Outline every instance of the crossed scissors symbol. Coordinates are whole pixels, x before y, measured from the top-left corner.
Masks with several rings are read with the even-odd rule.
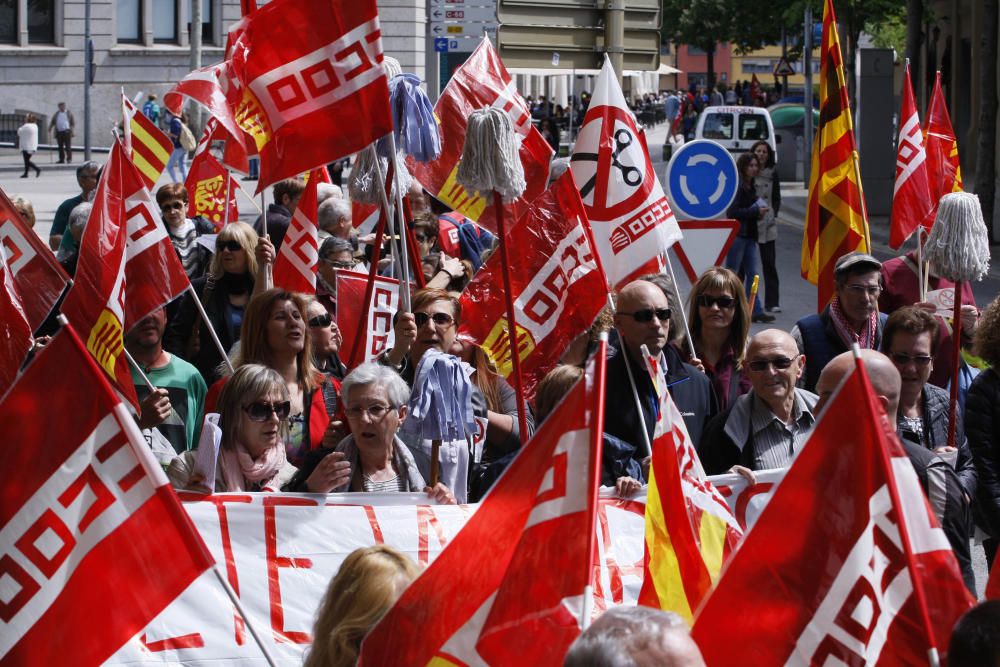
[[[632,187],[638,186],[642,181],[642,175],[636,167],[623,164],[619,159],[620,154],[631,145],[633,138],[628,129],[621,128],[614,132],[615,149],[612,153],[612,166],[620,171],[623,179],[626,184]],[[571,161],[598,161],[598,153],[576,153],[571,157]],[[581,196],[586,197],[594,189],[597,176],[596,172],[580,189]]]

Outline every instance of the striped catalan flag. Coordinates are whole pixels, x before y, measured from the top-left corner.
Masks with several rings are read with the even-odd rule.
[[[660,409],[653,443],[645,513],[645,545],[643,581],[638,600],[638,604],[678,613],[691,623],[696,609],[720,575],[723,564],[742,536],[742,530],[719,491],[707,480],[680,414],[667,391],[660,398]]]
[[[818,287],[818,311],[823,310],[834,294],[833,268],[838,258],[852,252],[869,252],[871,247],[867,215],[860,177],[859,161],[848,99],[842,58],[832,0],[825,0],[821,48],[820,91],[820,118],[813,146],[808,200],[802,250],[801,267],[802,276]]]
[[[126,143],[131,146],[131,155],[133,163],[139,172],[147,189],[152,190],[163,172],[174,148],[172,140],[136,107],[128,98],[123,95],[123,110],[129,120]]]

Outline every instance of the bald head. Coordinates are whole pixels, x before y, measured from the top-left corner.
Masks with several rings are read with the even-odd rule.
[[[668,301],[662,289],[650,282],[638,280],[628,284],[619,292],[614,320],[625,347],[634,359],[640,359],[640,347],[645,344],[651,354],[659,354],[669,339],[669,306]]]
[[[864,349],[861,353],[861,358],[873,388],[881,401],[891,424],[895,424],[896,420],[902,381],[899,372],[889,358],[880,352]],[[856,367],[852,352],[844,352],[830,361],[821,373],[815,389],[820,397],[815,410],[817,414],[826,403],[845,378]]]
[[[798,349],[795,341],[789,333],[779,329],[766,329],[752,336],[750,340],[747,352],[748,359],[751,354],[763,348],[769,348],[783,351],[790,358],[798,357]]]

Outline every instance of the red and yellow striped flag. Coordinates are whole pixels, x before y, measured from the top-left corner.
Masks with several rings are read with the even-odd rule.
[[[645,545],[643,581],[638,600],[638,604],[679,613],[691,624],[694,612],[719,576],[723,564],[742,536],[742,530],[719,491],[706,479],[680,413],[667,393],[660,397],[660,411],[654,437],[645,512]]]
[[[869,252],[871,247],[866,208],[863,196],[858,157],[832,0],[826,0],[823,21],[820,79],[820,120],[813,146],[807,211],[803,240],[801,266],[802,276],[818,287],[818,311],[822,310],[834,295],[834,266],[838,258],[850,252]]]
[[[147,189],[152,190],[163,172],[174,148],[172,140],[163,132],[130,101],[123,95],[123,112],[127,121],[126,130],[126,144],[130,149],[132,161],[140,174]]]

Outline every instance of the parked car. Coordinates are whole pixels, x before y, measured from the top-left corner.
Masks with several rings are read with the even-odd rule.
[[[698,118],[695,131],[695,139],[709,139],[715,141],[732,153],[737,154],[748,151],[754,143],[760,140],[766,141],[773,150],[777,150],[774,128],[770,115],[766,108],[743,106],[712,106],[704,109]]]

